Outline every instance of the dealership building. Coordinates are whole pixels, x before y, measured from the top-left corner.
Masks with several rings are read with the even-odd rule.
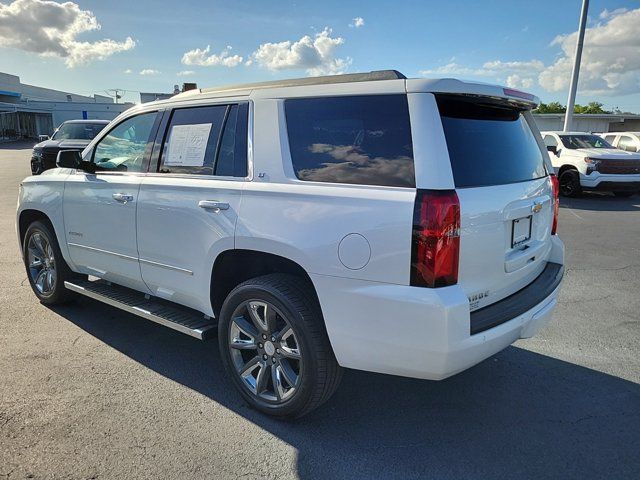
[[[21,82],[18,76],[0,72],[0,140],[7,140],[25,138],[36,138],[40,135],[50,135],[57,126],[66,120],[79,119],[102,119],[111,120],[134,104],[129,103],[119,104],[114,102],[111,97],[100,95],[87,96],[25,84]]]

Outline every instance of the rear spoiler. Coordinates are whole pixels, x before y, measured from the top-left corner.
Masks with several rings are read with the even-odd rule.
[[[406,79],[406,85],[407,93],[443,93],[476,96],[488,97],[505,100],[521,105],[528,109],[536,108],[540,102],[539,98],[532,94],[515,89],[497,85],[488,84],[477,82],[469,82],[448,78],[442,79]]]

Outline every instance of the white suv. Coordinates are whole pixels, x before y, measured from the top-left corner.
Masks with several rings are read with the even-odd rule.
[[[640,154],[615,148],[600,136],[582,132],[542,132],[544,142],[547,148],[551,162],[558,176],[560,185],[560,193],[565,196],[575,196],[586,190],[609,191],[620,197],[629,197],[640,190]]]
[[[600,136],[617,149],[623,150],[634,153],[636,152],[640,152],[640,132],[611,132],[599,134]]]
[[[42,304],[55,304],[77,292],[201,339],[217,331],[222,361],[235,386],[253,407],[273,415],[293,417],[305,414],[329,398],[338,385],[342,367],[427,379],[442,379],[469,368],[521,338],[530,337],[551,319],[563,275],[564,245],[555,233],[558,213],[557,181],[549,172],[545,149],[530,113],[537,103],[535,96],[500,87],[451,80],[407,79],[395,70],[210,89],[181,94],[169,100],[139,105],[118,116],[82,153],[60,152],[57,168],[22,181],[17,216],[19,238],[30,283]]]

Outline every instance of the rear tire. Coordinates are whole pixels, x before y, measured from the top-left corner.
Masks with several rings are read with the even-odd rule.
[[[75,276],[66,263],[62,255],[55,235],[50,225],[42,221],[35,221],[28,226],[23,243],[23,257],[28,279],[32,289],[40,302],[46,305],[53,305],[65,303],[72,298],[72,292],[65,288],[64,282],[71,279]]]
[[[581,187],[580,182],[579,172],[575,170],[566,170],[559,175],[560,194],[563,196],[568,197],[575,197],[579,195],[582,191]]]
[[[613,192],[616,197],[623,198],[627,198],[633,196],[635,192],[617,191],[615,191]]]
[[[336,360],[330,345],[318,303],[310,289],[297,277],[281,274],[271,274],[249,280],[239,285],[228,295],[221,309],[218,328],[218,339],[223,365],[232,382],[250,406],[264,413],[278,417],[295,418],[303,416],[327,401],[335,391],[341,379],[342,371]]]

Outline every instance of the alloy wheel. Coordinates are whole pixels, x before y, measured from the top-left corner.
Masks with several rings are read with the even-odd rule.
[[[57,280],[57,276],[54,252],[52,247],[46,236],[37,231],[29,238],[27,249],[27,257],[29,274],[36,289],[42,296],[48,296],[52,294],[55,288]]]
[[[567,172],[560,176],[559,180],[561,193],[565,196],[569,197],[576,194],[578,190],[577,180],[576,175],[572,172]]]
[[[244,387],[253,395],[264,401],[274,404],[281,404],[288,400],[296,393],[301,381],[303,357],[297,337],[285,315],[271,303],[256,299],[243,302],[236,308],[230,324],[228,342],[232,361]]]

